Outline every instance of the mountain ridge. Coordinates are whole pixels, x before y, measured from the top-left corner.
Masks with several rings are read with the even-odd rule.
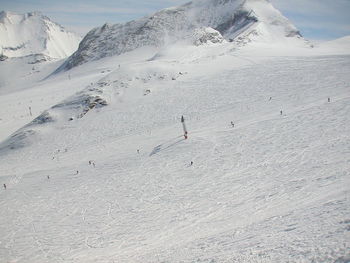
[[[308,44],[294,25],[277,10],[272,5],[269,1],[265,0],[261,1],[251,0],[200,0],[187,3],[177,7],[172,7],[161,10],[151,15],[122,24],[105,24],[101,27],[94,28],[86,35],[80,44],[79,49],[63,64],[58,68],[56,72],[68,70],[72,68],[90,61],[98,60],[104,57],[122,54],[144,46],[148,46],[163,47],[170,43],[174,43],[180,40],[185,40],[192,41],[192,37],[196,30],[209,27],[217,31],[227,40],[234,43],[237,46],[244,46],[252,42],[260,41],[269,43],[276,42],[308,46]]]

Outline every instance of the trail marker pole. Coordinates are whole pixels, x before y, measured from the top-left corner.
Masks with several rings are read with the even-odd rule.
[[[184,117],[182,115],[181,120],[182,124],[184,133],[184,138],[187,139],[188,137],[188,133],[186,128],[185,121]]]

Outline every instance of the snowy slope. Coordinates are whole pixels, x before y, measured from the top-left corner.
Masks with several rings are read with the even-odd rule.
[[[326,52],[334,54],[349,54],[350,52],[350,36],[346,36],[344,37],[330,41],[324,42],[320,44],[318,46]]]
[[[41,82],[41,89],[29,89],[1,96],[2,112],[6,117],[8,124],[0,122],[0,129],[8,127],[11,120],[8,113],[19,114],[23,109],[16,109],[16,103],[28,104],[28,98],[33,95],[32,109],[41,106],[40,98],[51,98],[51,106],[36,114],[28,123],[0,144],[0,184],[6,184],[8,189],[0,191],[0,256],[6,262],[274,262],[347,262],[349,258],[349,229],[350,95],[349,84],[350,56],[266,57],[265,53],[249,56],[242,51],[232,52],[231,43],[224,42],[213,45],[188,47],[180,52],[176,46],[158,54],[157,59],[146,59],[156,50],[136,50],[130,53],[89,63]],[[185,116],[189,132],[189,140],[183,140],[180,116]],[[92,98],[100,97],[107,105]],[[96,167],[88,163],[92,160]]]
[[[245,45],[251,42],[278,43],[285,45],[296,45],[305,47],[309,45],[301,36],[295,27],[277,10],[266,0],[198,0],[178,7],[168,8],[160,11],[148,17],[122,24],[116,24],[114,25],[106,24],[101,27],[93,29],[84,37],[79,48],[57,71],[66,70],[90,61],[113,55],[117,55],[134,50],[140,47],[146,46],[163,47],[180,40],[182,41],[187,40],[188,44],[193,44],[193,38],[196,33],[204,28],[210,28],[219,32],[226,40],[234,42],[236,46],[240,46]]]
[[[2,11],[0,14],[0,53],[5,56],[10,57],[21,57],[31,55],[41,54],[53,58],[64,58],[71,55],[75,51],[77,50],[81,38],[75,34],[66,30],[61,26],[53,22],[47,17],[35,12],[23,14]]]

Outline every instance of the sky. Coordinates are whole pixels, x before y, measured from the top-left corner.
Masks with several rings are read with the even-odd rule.
[[[3,10],[21,13],[35,11],[39,11],[54,21],[60,24],[70,30],[78,33],[83,36],[91,29],[98,26],[102,26],[105,22],[114,23],[125,22],[145,16],[167,7],[176,6],[187,2],[190,0],[72,0],[0,0],[0,8]],[[301,32],[304,37],[310,40],[321,41],[335,39],[344,36],[350,35],[350,0],[270,0],[274,6],[282,12]]]

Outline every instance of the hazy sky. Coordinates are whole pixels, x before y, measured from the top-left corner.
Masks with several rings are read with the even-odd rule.
[[[107,22],[111,23],[124,22],[145,16],[165,7],[176,6],[187,2],[190,0],[58,0],[0,0],[0,8],[4,10],[22,13],[33,11],[39,11],[51,18],[51,19],[67,28],[83,35],[93,27],[100,26]],[[278,9],[293,22],[305,37],[312,40],[324,40],[333,39],[347,35],[350,35],[350,0],[270,0],[273,4]]]

